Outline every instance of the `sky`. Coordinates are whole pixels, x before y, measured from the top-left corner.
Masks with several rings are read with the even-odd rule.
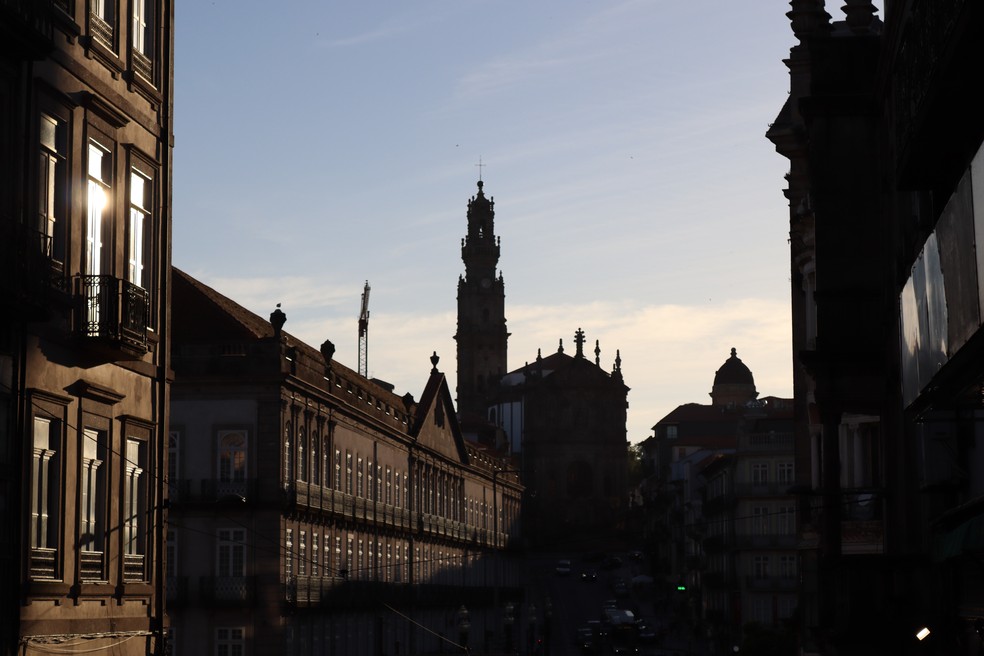
[[[281,302],[289,333],[316,347],[329,338],[336,346],[335,360],[358,369],[358,316],[364,282],[370,283],[368,373],[420,397],[435,351],[454,391],[456,299],[467,203],[481,174],[487,195],[494,198],[506,299],[510,370],[556,351],[560,339],[572,354],[575,330],[584,329],[590,348],[600,341],[602,367],[610,371],[618,350],[628,394],[627,440],[636,444],[652,434],[651,427],[680,403],[708,403],[714,375],[734,349],[753,373],[760,396],[792,396],[788,207],[782,192],[787,164],[764,135],[788,94],[788,70],[782,61],[795,43],[783,2],[700,0],[288,0],[275,5],[253,0],[198,0],[176,3],[173,213],[173,264],[265,318]]]

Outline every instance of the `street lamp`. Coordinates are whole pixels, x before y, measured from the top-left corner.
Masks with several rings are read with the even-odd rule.
[[[465,606],[461,605],[457,612],[457,616],[459,632],[459,643],[463,648],[464,653],[468,653],[468,637],[470,626],[469,612]]]

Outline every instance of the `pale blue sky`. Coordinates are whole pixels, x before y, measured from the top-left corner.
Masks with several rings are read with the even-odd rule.
[[[628,439],[645,440],[653,424],[682,402],[707,402],[714,373],[735,346],[764,395],[791,395],[787,207],[781,192],[787,163],[763,136],[787,96],[788,72],[782,62],[794,42],[784,3],[650,0],[286,0],[282,3],[197,0],[176,5],[173,262],[263,317],[282,302],[288,331],[316,346],[329,337],[342,364],[357,368],[357,313],[364,280],[370,281],[369,373],[419,396],[436,349],[453,386],[456,292],[467,199],[475,193],[481,157],[486,193],[496,199],[496,233],[501,237],[511,369],[555,350],[560,337],[571,350],[576,328],[600,341],[606,370],[620,348],[629,397]]]

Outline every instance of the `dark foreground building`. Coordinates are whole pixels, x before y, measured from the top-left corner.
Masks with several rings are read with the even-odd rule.
[[[172,55],[172,2],[168,0],[73,1],[69,0],[1,0],[0,5],[0,295],[3,317],[0,323],[0,601],[0,654],[85,653],[164,654],[165,644],[163,519],[166,499],[163,477],[168,404]]]
[[[967,0],[886,0],[884,21],[878,19],[869,1],[848,1],[833,21],[821,0],[793,0],[789,14],[797,43],[789,53],[790,95],[766,135],[790,162],[786,191],[790,208],[796,458],[796,478],[802,493],[798,512],[802,581],[797,623],[804,652],[831,654],[978,654],[984,644],[984,579],[980,565],[984,550],[984,469],[982,387],[984,383],[984,150],[984,124],[975,99],[984,58],[984,4]]]

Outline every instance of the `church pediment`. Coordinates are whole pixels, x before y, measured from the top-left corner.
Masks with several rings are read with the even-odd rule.
[[[430,378],[418,404],[413,434],[419,446],[452,460],[467,463],[467,453],[450,392],[445,375],[435,370],[431,372]]]

